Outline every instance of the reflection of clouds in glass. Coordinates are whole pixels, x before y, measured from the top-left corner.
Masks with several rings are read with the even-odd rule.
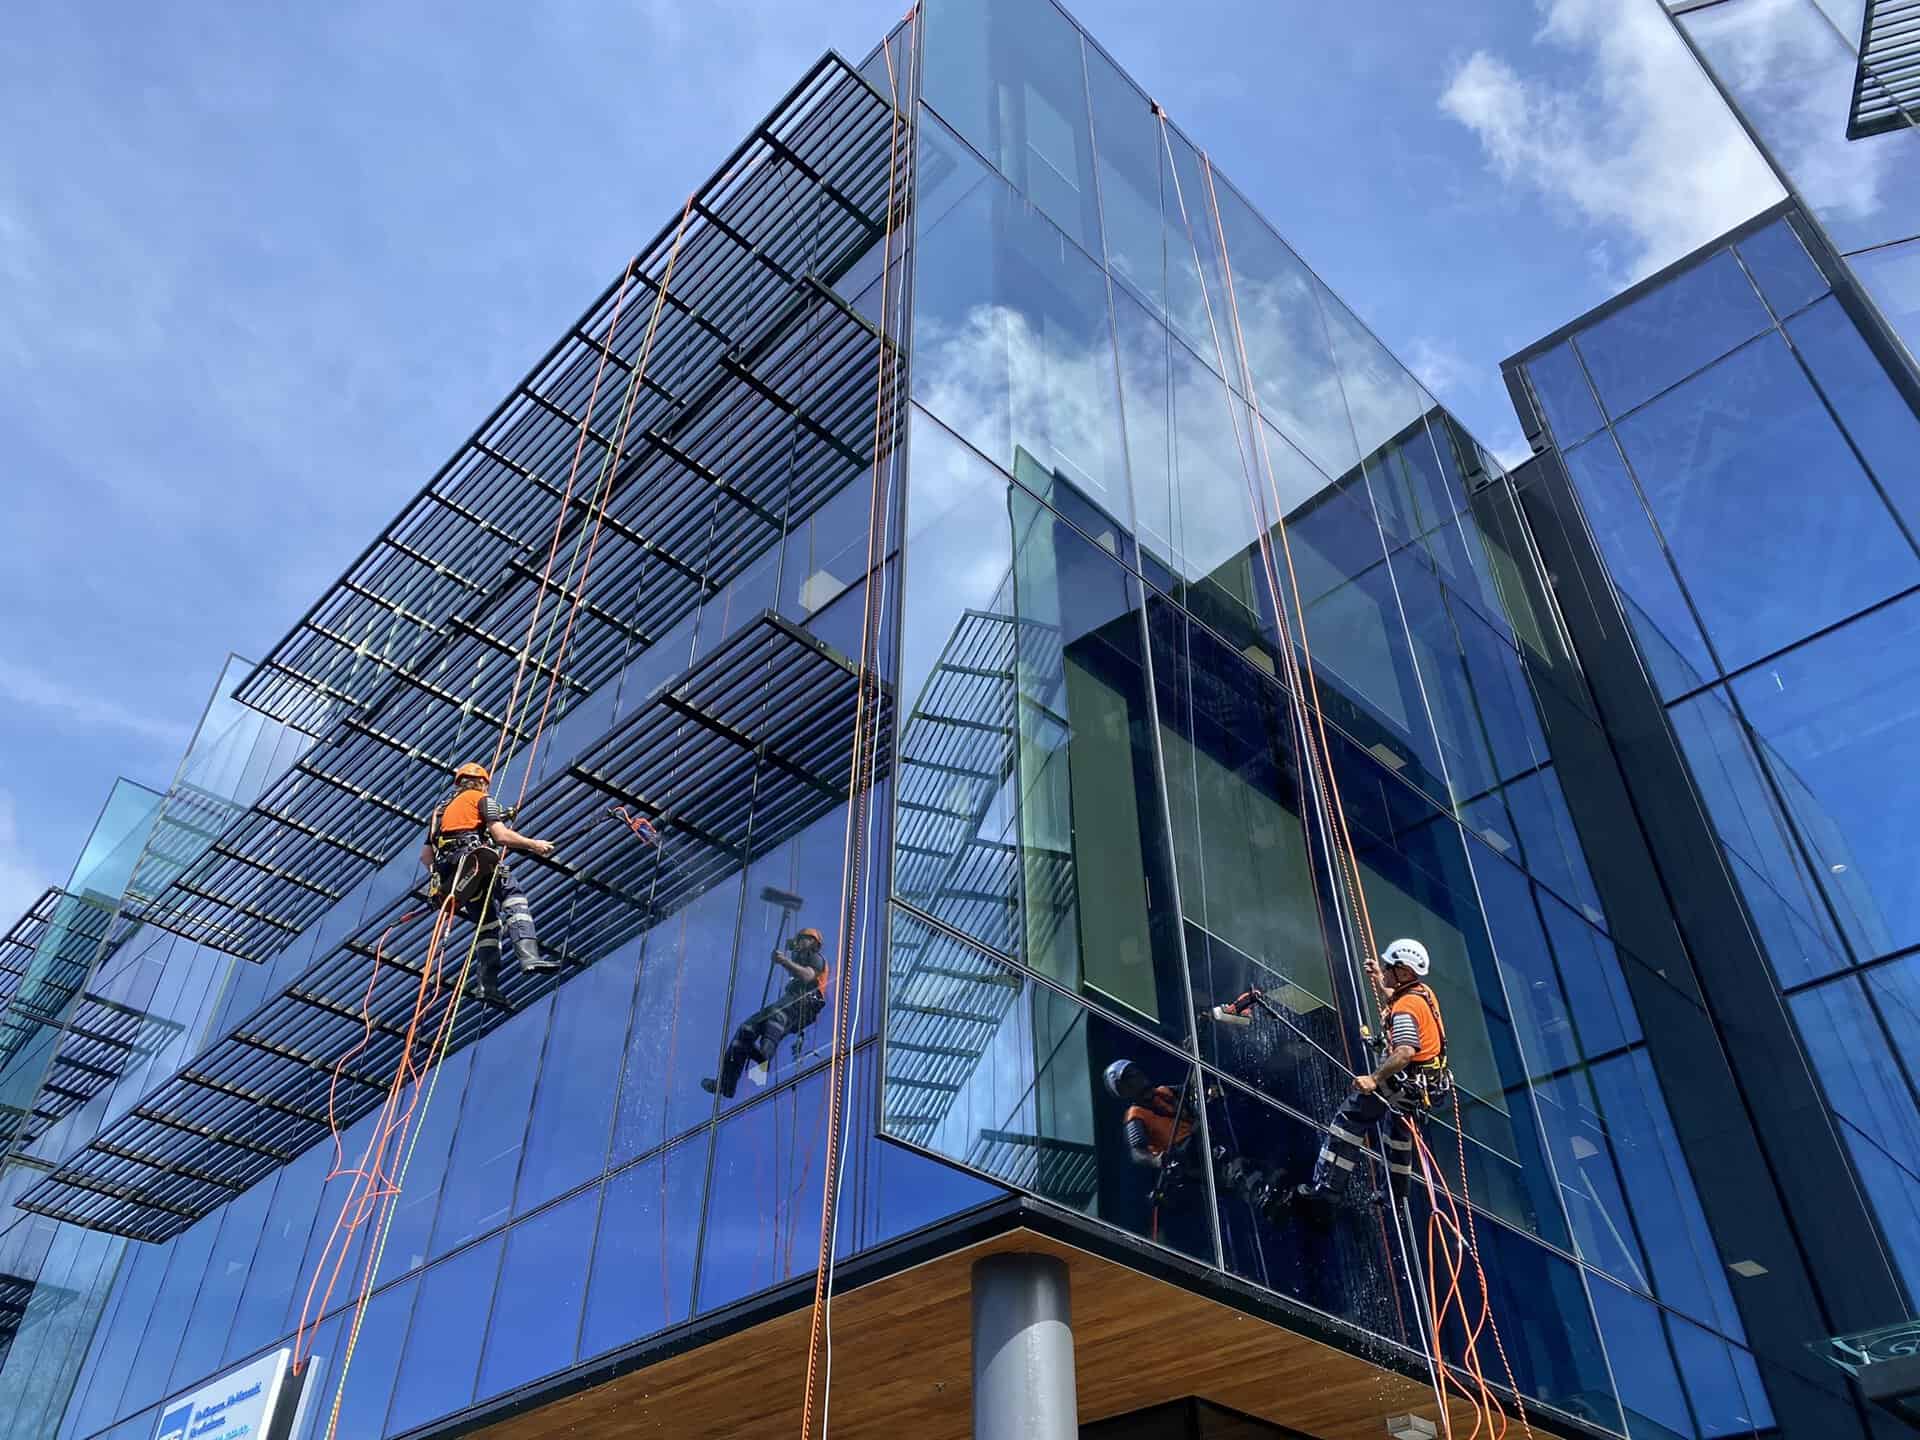
[[[1845,135],[1856,57],[1808,0],[1742,0],[1742,4],[1722,7],[1726,13],[1683,21],[1720,77],[1759,130],[1789,176],[1824,220],[1861,220],[1882,210],[1889,148],[1873,142],[1850,142]],[[1909,157],[1920,161],[1920,152],[1908,144]]]
[[[917,702],[928,677],[964,612],[970,609],[1012,614],[1011,551],[1004,479],[916,410],[911,425],[902,676],[900,694],[909,706]]]
[[[923,317],[915,345],[915,394],[927,408],[1009,470],[1016,447],[1024,448],[1048,468],[1060,470],[1123,517],[1111,353],[1105,333],[1092,343],[1043,317],[1037,322],[1007,304],[987,303],[972,305],[956,326],[931,316]]]

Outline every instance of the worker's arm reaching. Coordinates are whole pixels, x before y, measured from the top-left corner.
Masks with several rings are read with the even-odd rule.
[[[772,962],[798,980],[809,983],[817,982],[820,973],[816,967],[791,958],[779,950],[775,950],[772,955]]]
[[[1413,1060],[1418,1051],[1419,1041],[1418,1025],[1412,1016],[1403,1010],[1393,1010],[1384,1018],[1386,1055],[1373,1073],[1355,1076],[1355,1088],[1363,1092],[1371,1092],[1404,1070]]]
[[[527,837],[514,830],[502,820],[494,820],[488,827],[488,834],[493,841],[508,849],[515,850],[542,858],[550,857],[556,848],[552,842]]]

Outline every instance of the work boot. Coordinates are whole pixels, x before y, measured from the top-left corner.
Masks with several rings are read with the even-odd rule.
[[[536,940],[520,936],[514,940],[514,951],[521,973],[530,974],[550,972],[560,968],[559,962],[543,954]]]
[[[708,1094],[716,1094],[718,1089],[717,1081],[712,1077],[703,1077],[699,1082],[701,1088]]]
[[[476,964],[469,968],[466,979],[465,992],[471,998],[485,1004],[505,1007],[508,1002],[495,977],[491,966]]]

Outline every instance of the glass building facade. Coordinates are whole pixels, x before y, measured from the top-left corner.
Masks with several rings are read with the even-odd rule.
[[[1787,203],[1509,361],[1509,382],[1542,450],[1521,481],[1531,511],[1564,555],[1590,543],[1632,644],[1590,666],[1621,716],[1645,695],[1631,761],[1645,786],[1676,777],[1715,854],[1661,857],[1669,885],[1737,895],[1719,950],[1724,1034],[1753,1041],[1735,1017],[1769,1011],[1782,1051],[1734,1063],[1756,1075],[1780,1071],[1783,1054],[1811,1066],[1818,1109],[1763,1099],[1756,1114],[1779,1152],[1828,1158],[1827,1184],[1805,1192],[1796,1225],[1848,1234],[1847,1287],[1826,1302],[1838,1328],[1883,1326],[1910,1317],[1920,1268],[1920,1197],[1913,1168],[1920,1118],[1904,1033],[1916,1006],[1900,794],[1906,748],[1920,731],[1907,696],[1920,565],[1913,528],[1920,418],[1899,365],[1867,340],[1871,301],[1801,211]]]
[[[1912,15],[1906,6],[1884,0],[1663,0],[1674,22],[1811,222],[1846,263],[1850,278],[1873,303],[1882,323],[1904,345],[1910,365],[1920,353],[1920,106],[1914,87]]]
[[[1460,1099],[1425,1125],[1436,1164],[1469,1206],[1473,1275],[1501,1330],[1494,1385],[1550,1434],[1710,1437],[1874,1434],[1840,1377],[1805,1351],[1827,1302],[1727,1046],[1682,897],[1664,892],[1607,711],[1518,488],[1129,77],[1049,0],[930,0],[862,65],[819,61],[272,654],[231,668],[171,787],[119,796],[66,890],[16,928],[27,1024],[8,1070],[0,1277],[22,1301],[0,1372],[0,1440],[151,1436],[167,1400],[293,1342],[347,1437],[460,1433],[798,1303],[823,1255],[846,1267],[989,1212],[1027,1214],[1405,1377],[1466,1359],[1461,1335],[1424,1324],[1427,1204],[1341,1207],[1324,1230],[1266,1219],[1234,1174],[1303,1178],[1367,1042],[1360,935],[1417,935],[1432,952]],[[1774,588],[1668,566],[1669,530],[1608,553],[1667,701],[1750,713],[1741,677],[1862,609],[1893,617],[1893,591],[1865,595],[1868,554],[1893,585],[1913,554],[1838,539],[1876,504],[1905,544],[1896,482],[1864,459],[1906,439],[1886,411],[1864,409],[1837,439],[1797,432],[1795,465],[1857,463],[1827,536],[1810,623]],[[1789,230],[1743,237],[1649,366],[1627,335],[1537,357],[1624,471],[1743,441],[1737,424],[1689,440],[1683,418],[1635,452],[1628,419],[1767,337],[1797,364],[1832,299]],[[495,786],[558,854],[517,863],[559,976],[509,978],[504,1005],[438,989],[418,842],[451,768],[500,740]],[[1899,903],[1815,765],[1800,759],[1774,817],[1848,854],[1850,912],[1802,856],[1728,848],[1806,934],[1802,993],[1885,1017]],[[847,1028],[811,1023],[730,1098],[704,1088],[729,1038],[781,985],[767,955],[803,923],[827,933]],[[1102,1073],[1119,1059],[1197,1097],[1194,1161],[1176,1190],[1134,1165]],[[405,1179],[368,1225],[342,1227],[356,1156],[388,1153],[398,1113]],[[414,997],[446,1048],[409,1070]],[[1667,633],[1697,583],[1716,618]],[[1879,1154],[1900,1154],[1886,1111],[1861,1108]],[[1267,1001],[1248,1025],[1213,1016],[1249,988]],[[1754,773],[1797,745],[1790,705]],[[38,978],[74,954],[78,976],[55,996]],[[1747,381],[1786,404],[1779,365]]]

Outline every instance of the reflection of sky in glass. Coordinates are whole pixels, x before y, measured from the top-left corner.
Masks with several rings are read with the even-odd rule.
[[[1691,12],[1680,21],[1718,78],[1843,252],[1920,234],[1920,130],[1909,128],[1856,141],[1845,138],[1857,58],[1849,41],[1859,33],[1857,15],[1843,31],[1810,0],[1735,0]],[[1847,0],[1847,9],[1857,9],[1858,0]]]

